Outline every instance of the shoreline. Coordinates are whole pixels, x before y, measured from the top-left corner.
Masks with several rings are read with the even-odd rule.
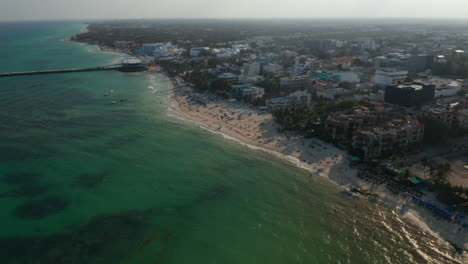
[[[338,187],[349,192],[353,188],[358,187],[364,189],[370,189],[378,196],[377,200],[388,208],[395,216],[404,221],[408,221],[430,235],[446,243],[453,245],[465,251],[461,254],[463,262],[468,259],[467,253],[468,247],[468,231],[458,232],[458,225],[451,223],[446,220],[435,217],[431,212],[420,206],[413,203],[411,197],[392,194],[385,186],[373,186],[357,176],[358,170],[351,167],[349,162],[351,157],[346,151],[337,148],[316,138],[306,139],[289,132],[285,133],[275,132],[265,138],[268,129],[279,129],[275,127],[271,115],[236,103],[228,103],[223,100],[213,101],[204,106],[191,104],[184,95],[179,94],[174,88],[175,84],[173,79],[169,78],[171,87],[170,102],[167,110],[167,114],[184,122],[188,122],[212,133],[233,141],[254,150],[262,151],[288,162],[312,174],[327,179]],[[228,112],[236,112],[238,111],[252,113],[253,117],[262,116],[262,118],[255,120],[257,128],[244,119],[234,124],[215,119]],[[264,132],[259,142],[252,134]],[[315,146],[313,150],[310,150],[311,143]],[[272,137],[275,141],[269,141],[268,137]],[[221,114],[214,114],[217,110]],[[260,128],[260,132],[254,130]],[[363,198],[369,197],[359,196]]]
[[[270,121],[265,125],[270,129],[271,135],[276,141],[265,141],[259,142],[255,138],[249,137],[241,131],[228,123],[223,125],[221,129],[216,130],[220,119],[211,119],[196,114],[199,110],[199,106],[194,105],[198,111],[193,111],[184,96],[176,95],[174,79],[167,76],[163,71],[159,71],[169,79],[170,89],[168,98],[169,102],[167,110],[167,115],[184,122],[190,123],[210,132],[221,136],[226,139],[234,141],[253,150],[262,151],[288,162],[313,174],[329,180],[340,188],[348,191],[354,187],[374,188],[357,176],[357,170],[349,166],[350,155],[344,151],[337,148],[316,138],[306,139],[288,132],[284,133],[271,131],[280,127],[274,127],[274,123],[270,114],[260,114]],[[410,222],[421,230],[448,244],[455,245],[464,251],[452,261],[462,263],[468,260],[468,231],[464,230],[463,235],[455,233],[453,224],[445,220],[438,219],[429,211],[411,202],[411,198],[393,194],[382,185],[371,190],[380,197],[377,200],[386,206],[400,220]],[[97,45],[100,52],[113,52],[133,56],[123,51],[108,47]],[[242,106],[238,103],[234,103],[235,110],[255,112],[254,116],[259,116],[259,111]],[[230,106],[225,100],[219,100],[220,106],[216,106],[217,110],[227,109],[225,105]],[[311,155],[310,142],[315,146],[313,151],[315,155]],[[294,142],[294,147],[290,149],[290,141]],[[321,151],[316,152],[316,148],[320,147]],[[83,27],[87,29],[87,24]]]

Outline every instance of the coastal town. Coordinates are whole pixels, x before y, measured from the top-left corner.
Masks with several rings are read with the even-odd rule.
[[[403,216],[418,218],[421,226],[453,244],[457,252],[468,249],[468,31],[460,25],[378,24],[321,23],[288,21],[279,24],[254,21],[216,23],[212,21],[171,22],[164,21],[120,21],[91,23],[83,33],[75,36],[70,40],[99,45],[102,49],[131,54],[139,59],[131,61],[138,70],[143,68],[158,69],[172,80],[172,92],[169,113],[177,117],[194,122],[206,129],[285,158],[316,175],[324,176],[347,190],[342,195],[382,202]]]

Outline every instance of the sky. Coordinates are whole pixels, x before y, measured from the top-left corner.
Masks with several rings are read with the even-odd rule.
[[[0,0],[0,21],[19,20],[48,20],[71,19],[118,19],[141,18],[282,18],[288,17],[313,18],[373,18],[377,17],[436,18],[468,18],[468,0]]]

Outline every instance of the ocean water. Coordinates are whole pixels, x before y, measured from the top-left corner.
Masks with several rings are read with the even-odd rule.
[[[165,77],[157,73],[125,73],[109,71],[0,78],[0,209],[0,263],[256,263],[453,263],[452,251],[447,244],[400,220],[396,214],[378,204],[350,198],[329,182],[264,153],[252,150],[186,123],[181,122],[167,115],[169,84]],[[62,41],[80,31],[82,24],[71,22],[28,23],[0,23],[0,72],[55,68],[99,66],[119,62],[125,55],[100,51],[94,46]]]

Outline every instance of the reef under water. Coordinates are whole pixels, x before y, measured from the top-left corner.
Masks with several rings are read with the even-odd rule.
[[[0,194],[0,198],[26,198],[30,199],[43,194],[47,192],[48,188],[46,186],[38,184],[23,184],[21,185],[20,185],[16,188],[10,191]]]
[[[145,232],[149,224],[149,220],[154,213],[154,210],[133,210],[114,214],[94,217],[91,221],[84,225],[68,232],[43,236],[0,238],[0,258],[2,263],[11,264],[16,263],[20,264],[25,263],[52,263],[57,264],[84,263],[88,264],[101,263],[105,259],[107,263],[117,263],[127,257],[130,245],[136,246],[144,241]],[[119,250],[120,247],[126,250]]]
[[[41,174],[32,172],[17,172],[13,173],[9,173],[5,175],[1,178],[1,182],[6,183],[4,184],[14,185],[31,184],[36,183]]]
[[[106,180],[107,178],[111,176],[111,172],[109,171],[102,171],[104,172],[92,173],[87,173],[78,175],[75,179],[71,185],[74,187],[85,188],[91,188],[95,187]]]
[[[52,215],[59,213],[63,210],[69,205],[69,201],[63,198],[59,197],[46,197],[48,198],[27,201],[22,204],[14,209],[13,213],[16,217],[24,219],[40,219]]]

